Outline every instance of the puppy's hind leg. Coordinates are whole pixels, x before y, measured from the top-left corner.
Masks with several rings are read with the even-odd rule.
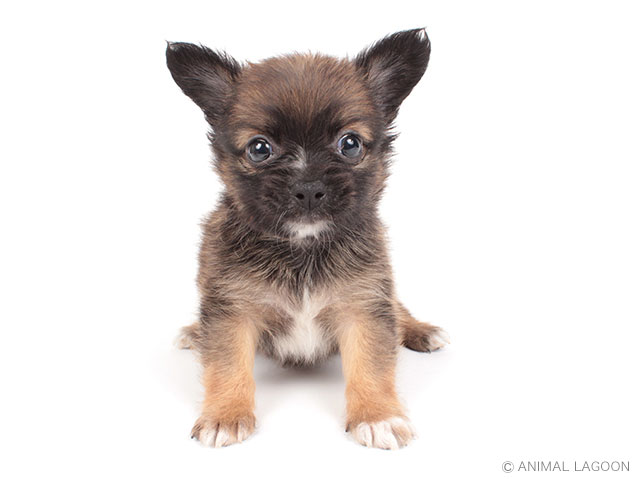
[[[186,326],[181,328],[177,336],[174,341],[175,346],[180,349],[190,349],[195,350],[196,341],[200,334],[200,322],[195,322],[194,324]]]
[[[422,352],[431,352],[440,349],[450,342],[449,335],[441,328],[428,323],[420,322],[413,317],[405,306],[396,301],[396,313],[398,321],[400,339],[400,343],[404,346],[412,350]]]

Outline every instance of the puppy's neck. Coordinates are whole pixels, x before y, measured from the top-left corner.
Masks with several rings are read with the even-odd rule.
[[[350,219],[346,225],[329,220],[304,220],[293,222],[287,222],[281,226],[281,233],[266,232],[254,227],[228,195],[224,195],[220,207],[224,212],[226,237],[231,242],[245,241],[249,240],[262,243],[290,243],[291,247],[304,247],[305,252],[314,247],[325,248],[328,242],[342,243],[346,242],[372,244],[376,244],[385,230],[376,214]]]
[[[302,289],[334,284],[338,281],[348,281],[361,275],[367,270],[386,263],[386,252],[382,225],[376,216],[361,225],[356,222],[347,229],[334,226],[332,232],[326,236],[318,239],[308,235],[302,238],[282,238],[252,229],[231,203],[223,202],[217,212],[221,220],[217,228],[218,253],[230,268],[251,272],[257,279],[285,287],[291,291],[297,291]]]

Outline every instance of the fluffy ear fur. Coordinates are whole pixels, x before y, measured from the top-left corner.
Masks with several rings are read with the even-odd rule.
[[[215,52],[207,47],[194,45],[189,43],[174,43],[168,42],[166,51],[167,65],[175,81],[185,94],[191,98],[204,112],[210,124],[215,125],[223,115],[233,93],[233,86],[235,79],[241,71],[241,65],[235,60],[224,53]]]
[[[355,60],[356,65],[364,71],[375,100],[390,123],[394,119],[402,102],[406,98],[425,72],[429,60],[431,47],[429,39],[424,29],[415,29],[395,33],[380,40],[360,53]]]

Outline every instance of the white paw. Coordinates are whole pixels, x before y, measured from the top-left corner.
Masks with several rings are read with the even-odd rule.
[[[250,432],[247,428],[239,427],[237,433],[232,432],[226,428],[222,427],[216,427],[204,429],[200,432],[199,441],[205,446],[218,448],[241,442],[248,438],[250,436]]]
[[[188,326],[180,329],[179,333],[174,340],[174,346],[179,349],[194,349],[192,333],[192,327]]]
[[[255,420],[252,416],[236,422],[224,423],[209,422],[201,417],[196,423],[192,431],[192,438],[196,438],[205,446],[218,448],[241,442],[247,439],[253,433],[255,426]]]
[[[441,348],[450,343],[450,337],[448,333],[444,330],[439,328],[433,332],[430,336],[429,341],[430,347],[433,351]]]
[[[407,419],[400,417],[393,417],[383,421],[372,423],[363,422],[357,425],[351,432],[354,437],[359,443],[368,447],[372,447],[384,449],[397,449],[407,445],[411,439],[415,437],[415,431]]]

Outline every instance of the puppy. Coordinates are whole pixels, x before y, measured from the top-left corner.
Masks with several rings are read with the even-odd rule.
[[[201,297],[199,321],[183,329],[178,343],[201,354],[205,395],[202,413],[191,433],[205,445],[221,447],[245,440],[255,429],[253,363],[257,349],[285,365],[307,366],[340,352],[346,384],[347,414],[346,429],[363,445],[391,450],[406,445],[414,434],[394,387],[394,375],[398,345],[428,353],[448,343],[446,334],[438,327],[416,321],[396,297],[385,239],[385,231],[376,212],[388,173],[394,135],[389,131],[400,106],[427,68],[431,44],[423,28],[391,34],[351,59],[338,59],[323,55],[293,54],[242,65],[226,54],[188,43],[168,43],[167,64],[175,82],[203,111],[210,126],[214,166],[225,187],[218,206],[205,222],[199,261],[198,285]]]

